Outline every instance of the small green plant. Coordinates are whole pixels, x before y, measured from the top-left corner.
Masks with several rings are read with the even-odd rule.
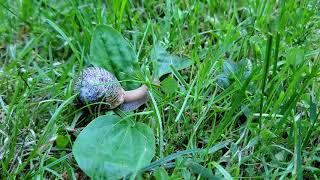
[[[149,165],[155,153],[155,140],[153,130],[146,125],[140,122],[136,122],[129,117],[125,115],[121,117],[113,114],[101,116],[93,120],[88,126],[83,129],[77,138],[73,146],[73,153],[78,164],[83,171],[92,178],[103,178],[112,179],[124,177],[129,175],[134,176],[144,167]],[[103,68],[111,72],[117,76],[119,80],[129,79],[129,81],[123,81],[122,85],[129,90],[140,85],[135,81],[130,81],[131,78],[142,72],[138,65],[137,57],[130,45],[121,35],[121,34],[109,26],[98,26],[94,32],[91,46],[89,62],[92,65]],[[156,73],[154,76],[157,79],[166,74],[171,72],[170,65],[176,70],[180,70],[188,67],[193,64],[191,60],[174,56],[166,52],[158,43],[151,52],[151,56],[155,64],[154,69]],[[171,79],[166,79],[165,83],[168,87],[165,91],[170,92],[170,86],[175,83]]]

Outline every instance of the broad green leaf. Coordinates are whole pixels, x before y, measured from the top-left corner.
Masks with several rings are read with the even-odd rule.
[[[230,83],[230,82],[227,75],[224,73],[220,74],[217,76],[217,77],[216,81],[218,85],[224,88],[225,88],[229,87]]]
[[[185,69],[186,68],[192,65],[193,63],[190,59],[186,58],[180,58],[180,57],[169,54],[164,48],[159,45],[161,44],[156,44],[151,51],[151,57],[155,62],[155,70],[156,78],[159,78],[164,75],[171,72],[171,70],[170,65],[171,65],[177,70]]]
[[[287,62],[292,65],[294,66],[292,67],[297,67],[301,65],[302,63],[303,65],[305,53],[304,49],[298,48],[293,48],[289,50],[287,57]]]
[[[237,66],[238,66],[237,63],[231,60],[227,60],[223,62],[223,68],[224,74],[225,72],[228,76],[233,73],[234,74],[236,74]]]
[[[61,148],[65,148],[69,143],[69,137],[67,136],[62,135],[58,135],[56,139],[56,143],[57,147]]]
[[[167,94],[171,94],[175,92],[178,88],[178,84],[176,80],[171,77],[169,77],[167,78],[161,82],[161,89]]]
[[[242,59],[241,61],[235,62],[231,60],[229,60],[223,61],[222,67],[223,71],[222,70],[221,74],[217,75],[217,79],[216,81],[218,85],[224,88],[226,88],[230,86],[235,80],[236,79],[240,81],[245,81],[250,75],[252,71],[252,64],[250,60],[248,59]]]
[[[82,170],[93,179],[117,179],[136,172],[141,168],[149,164],[155,153],[155,141],[153,131],[145,124],[138,122],[134,123],[129,119],[122,119],[118,116],[112,115],[105,115],[99,117],[94,120],[83,129],[77,138],[73,146],[73,153],[76,160]]]
[[[127,80],[121,83],[126,89],[132,89],[138,87],[139,84],[132,81],[134,77],[140,69],[138,65],[136,53],[132,48],[128,41],[123,38],[121,34],[110,26],[100,25],[95,30],[93,33],[93,36],[90,48],[90,54],[89,63],[95,66],[101,67],[111,72],[121,81]]]
[[[261,136],[262,140],[266,141],[272,139],[272,138],[276,138],[277,136],[271,131],[267,129],[263,129],[261,132]]]

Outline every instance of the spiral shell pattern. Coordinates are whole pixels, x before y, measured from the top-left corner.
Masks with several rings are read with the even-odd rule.
[[[89,67],[84,69],[82,73],[75,83],[75,90],[74,88],[75,93],[79,93],[79,98],[82,103],[86,103],[105,102],[108,109],[112,109],[115,108],[124,102],[124,91],[120,84],[114,75],[106,70],[98,67]]]

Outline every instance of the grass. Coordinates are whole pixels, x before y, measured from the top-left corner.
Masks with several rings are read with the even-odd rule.
[[[186,1],[169,0],[165,1],[95,1],[83,0],[51,1],[43,0],[39,1],[27,0],[17,1],[1,0],[0,5],[0,141],[0,179],[61,178],[85,178],[72,156],[71,150],[72,144],[78,132],[98,114],[84,112],[72,104],[74,79],[86,65],[93,29],[100,24],[111,25],[126,37],[138,53],[141,66],[152,70],[152,59],[148,58],[152,46],[158,42],[165,46],[170,53],[189,57],[194,63],[190,69],[179,71],[173,70],[172,76],[180,86],[173,94],[164,94],[160,87],[152,89],[150,101],[141,111],[149,112],[136,117],[137,121],[145,122],[156,131],[157,147],[155,164],[180,154],[175,163],[157,171],[150,169],[143,174],[144,178],[149,179],[164,171],[173,179],[194,179],[212,175],[227,178],[260,178],[273,179],[277,178],[318,179],[320,175],[319,119],[320,81],[320,5],[318,0],[276,0],[202,1],[198,0]],[[225,141],[230,142],[227,147],[212,153],[191,156],[188,149],[201,148],[209,149]],[[57,147],[56,138],[60,136],[67,137],[68,145],[63,148]],[[246,59],[251,63],[242,68],[229,62],[239,63]],[[224,73],[227,86],[218,82]]]

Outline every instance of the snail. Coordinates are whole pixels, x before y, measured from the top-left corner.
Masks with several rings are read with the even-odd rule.
[[[117,79],[113,74],[106,70],[102,68],[96,67],[89,67],[84,69],[80,76],[76,81],[74,91],[75,93],[79,93],[79,99],[83,104],[88,103],[104,102],[106,109],[113,109],[118,107],[125,111],[130,111],[134,110],[138,108],[147,101],[148,89],[146,85],[143,85],[135,90],[125,91]]]

